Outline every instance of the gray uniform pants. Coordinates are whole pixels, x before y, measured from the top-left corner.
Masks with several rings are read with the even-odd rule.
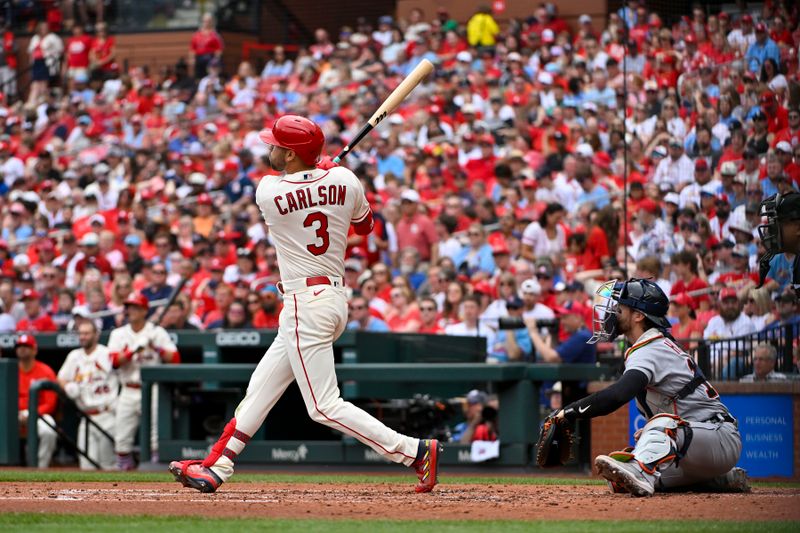
[[[656,484],[656,490],[680,487],[709,481],[730,471],[738,462],[742,448],[741,437],[735,424],[730,422],[697,422],[691,421],[692,439],[684,457],[668,466],[664,466],[660,468],[661,475]],[[684,446],[686,430],[678,430],[677,446],[679,450]]]

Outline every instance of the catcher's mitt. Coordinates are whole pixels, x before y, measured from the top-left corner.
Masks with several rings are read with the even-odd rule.
[[[574,438],[572,424],[563,418],[556,418],[554,412],[544,420],[536,447],[536,462],[541,467],[552,467],[564,465],[570,460],[572,451],[573,439]]]

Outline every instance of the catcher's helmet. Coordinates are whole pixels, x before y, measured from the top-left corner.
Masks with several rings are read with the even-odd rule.
[[[613,340],[617,335],[617,317],[619,310],[619,305],[625,305],[641,313],[657,327],[667,329],[672,326],[666,317],[669,307],[669,299],[658,285],[650,280],[633,278],[624,282],[612,280],[601,285],[596,294],[600,301],[594,306],[593,319],[593,335],[589,342],[593,343],[603,340]]]
[[[261,130],[259,137],[264,143],[294,151],[305,164],[311,166],[315,165],[321,153],[325,140],[323,132],[317,124],[307,118],[295,115],[285,115],[277,120],[270,129]]]

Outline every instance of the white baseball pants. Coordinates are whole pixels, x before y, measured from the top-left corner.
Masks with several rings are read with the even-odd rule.
[[[403,435],[389,428],[366,412],[341,398],[335,373],[333,343],[345,329],[348,312],[344,289],[340,286],[324,285],[287,289],[280,318],[278,335],[258,365],[250,380],[245,397],[236,409],[236,431],[252,436],[259,428],[272,408],[292,381],[296,380],[303,397],[307,410],[313,420],[342,432],[355,438],[389,460],[409,466],[415,461],[420,439]],[[233,461],[223,454],[213,465],[213,470],[225,482],[233,473]],[[247,444],[234,436],[227,442],[227,449],[238,455]]]
[[[117,401],[116,410],[115,435],[115,449],[117,454],[127,454],[132,452],[141,417],[141,389],[123,386]],[[151,449],[154,454],[158,449],[157,418],[157,404],[158,390],[154,388],[152,397],[151,418]],[[151,458],[142,458],[143,461],[149,461]]]
[[[40,416],[37,420],[37,427],[39,443],[37,453],[38,463],[37,468],[47,468],[49,467],[56,448],[58,435],[55,430],[46,424],[42,419],[46,419],[51,424],[55,427],[55,422],[51,415],[46,414]]]
[[[101,432],[82,418],[78,430],[78,446],[87,453],[92,460],[99,464],[102,470],[116,470],[116,457],[114,449],[114,442],[105,437]],[[116,416],[112,410],[90,416],[93,421],[113,437],[115,436]],[[95,468],[86,458],[79,454],[79,463],[81,470],[94,470]],[[88,442],[86,430],[88,425]]]

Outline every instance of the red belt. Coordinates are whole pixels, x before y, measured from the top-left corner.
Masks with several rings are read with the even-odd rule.
[[[142,385],[137,383],[127,383],[123,386],[130,388],[135,389],[141,389]]]
[[[95,409],[85,410],[84,412],[86,415],[91,416],[97,415],[108,411],[109,409],[107,408],[103,408],[105,409]]]
[[[320,285],[331,285],[331,282],[328,276],[315,276],[313,277],[306,278],[306,284],[308,287]]]
[[[309,287],[321,285],[332,285],[331,279],[327,276],[315,276],[306,278],[306,286]],[[281,294],[284,294],[284,289],[283,284],[280,280],[276,285]]]

